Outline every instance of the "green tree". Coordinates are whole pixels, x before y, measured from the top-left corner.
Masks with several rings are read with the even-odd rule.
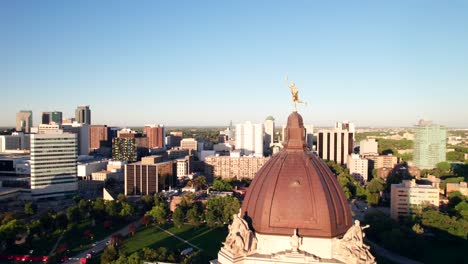
[[[197,204],[194,204],[192,208],[188,210],[187,215],[187,217],[188,223],[194,226],[198,227],[200,224],[201,212],[200,212],[198,207]]]
[[[5,242],[7,247],[12,246],[15,240],[16,240],[17,236],[27,231],[25,224],[20,220],[15,219],[13,220],[12,220],[7,223],[0,226],[0,241],[4,241]]]
[[[121,209],[119,215],[122,217],[128,217],[133,215],[135,210],[133,206],[127,202],[121,202]]]
[[[213,185],[212,189],[215,191],[232,191],[232,185],[228,182],[221,179],[215,179],[213,183]]]
[[[153,249],[145,247],[145,248],[142,249],[142,258],[146,261],[151,261],[151,262],[159,260],[158,259],[158,253]]]
[[[67,209],[67,216],[70,223],[78,223],[81,217],[79,208],[76,206],[72,206]]]
[[[65,230],[67,228],[68,224],[68,218],[66,214],[62,212],[61,212],[55,215],[55,228],[59,230]]]
[[[154,204],[154,197],[149,195],[146,195],[142,197],[141,201],[143,204],[145,212],[146,211],[151,209]]]
[[[151,216],[155,222],[159,224],[163,224],[166,223],[166,219],[168,214],[167,210],[168,211],[166,207],[162,205],[159,205],[155,206],[149,211],[145,214]]]
[[[177,227],[181,227],[183,225],[185,217],[184,213],[181,207],[177,207],[174,211],[172,216],[174,224]]]
[[[24,211],[26,214],[31,216],[36,214],[37,212],[37,204],[36,204],[32,202],[29,202],[24,205]]]
[[[120,207],[118,203],[114,201],[110,201],[105,203],[105,212],[106,212],[108,216],[112,217],[112,218],[117,216],[118,215],[120,211]]]
[[[127,260],[129,261],[125,264],[138,264],[142,263],[142,260],[140,256],[139,252],[135,252],[129,256]]]
[[[207,187],[207,183],[206,178],[205,176],[200,176],[196,177],[193,181],[193,186],[197,188],[204,189]]]
[[[90,203],[86,200],[83,199],[79,201],[77,206],[78,206],[80,213],[82,216],[86,216],[90,211]]]
[[[436,167],[443,172],[449,172],[451,168],[451,167],[450,163],[446,162],[440,162],[438,163],[437,163]]]
[[[114,262],[113,261],[118,259],[118,253],[116,247],[113,245],[108,245],[104,250],[101,257],[101,263],[105,264],[110,263]]]

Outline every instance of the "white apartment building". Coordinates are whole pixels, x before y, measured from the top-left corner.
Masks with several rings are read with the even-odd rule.
[[[360,180],[364,183],[365,182],[367,182],[368,178],[368,160],[360,157],[358,154],[351,154],[350,156],[349,154],[347,166],[350,172],[350,173],[355,179]]]
[[[420,207],[424,205],[431,205],[439,208],[439,189],[431,185],[417,185],[414,179],[412,180],[403,180],[403,182],[399,184],[391,184],[391,217],[395,219],[402,217],[408,216],[414,208]]]
[[[60,130],[52,130],[43,134],[31,134],[31,194],[34,199],[62,196],[74,194],[78,190],[77,177],[77,135],[70,133],[64,133]]]
[[[366,139],[360,141],[360,155],[378,155],[378,142],[374,139]]]
[[[318,132],[317,144],[317,148],[318,154],[321,159],[334,161],[339,164],[347,164],[348,159],[349,155],[353,153],[355,132],[354,124],[346,121],[344,122],[336,122],[334,129],[322,130]]]
[[[268,116],[264,122],[264,130],[265,128],[264,135],[264,149],[268,149],[274,142],[274,130],[275,122],[274,124],[275,119],[271,116]]]
[[[187,176],[189,172],[188,167],[189,167],[187,159],[177,159],[176,161],[177,177],[182,177]]]
[[[244,123],[236,125],[236,150],[240,150],[242,155],[249,156],[251,155],[257,157],[263,157],[263,132],[264,134],[263,124],[253,124],[248,121]]]

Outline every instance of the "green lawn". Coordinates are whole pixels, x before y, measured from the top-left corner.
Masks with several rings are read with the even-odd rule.
[[[67,255],[69,256],[73,256],[91,247],[92,243],[99,241],[129,224],[129,222],[125,221],[114,221],[112,227],[106,230],[101,223],[97,223],[94,227],[91,224],[91,219],[86,221],[82,222],[76,226],[71,231],[67,231],[64,236],[59,245],[63,244],[67,244],[70,251]],[[91,240],[84,237],[84,231],[89,229],[93,235],[93,239]]]
[[[221,245],[227,235],[227,227],[212,229],[206,226],[201,226],[198,228],[189,225],[185,225],[180,228],[170,225],[166,225],[161,228],[163,228],[171,232],[203,249],[202,251],[203,259],[207,261],[216,257]],[[182,250],[191,246],[158,229],[150,225],[151,226],[141,228],[133,237],[126,239],[120,248],[121,251],[128,255],[145,247],[156,248],[161,247],[165,247],[171,250]]]

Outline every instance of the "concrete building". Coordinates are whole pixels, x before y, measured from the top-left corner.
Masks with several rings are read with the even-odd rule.
[[[146,125],[144,128],[144,133],[148,139],[148,148],[165,148],[165,130],[164,126],[160,125]]]
[[[304,125],[305,129],[305,136],[306,144],[309,150],[313,150],[314,136],[313,129],[314,131],[314,126],[310,124],[308,125]]]
[[[5,152],[9,150],[20,150],[22,149],[21,138],[20,136],[7,135],[4,135],[0,136],[0,152]]]
[[[434,124],[430,121],[420,120],[418,125],[415,128],[415,137],[414,144],[413,161],[415,166],[421,169],[431,169],[435,167],[437,163],[441,162],[446,160],[446,128],[442,126]]]
[[[360,155],[364,156],[367,155],[378,155],[378,142],[374,139],[365,139],[360,141]]]
[[[170,148],[176,147],[180,147],[181,141],[183,137],[183,132],[181,131],[173,131],[169,133],[169,139],[167,139],[167,147]]]
[[[77,123],[84,124],[82,123],[90,125],[91,123],[91,111],[89,107],[90,106],[78,106],[76,110],[75,111],[75,119]]]
[[[32,111],[28,110],[22,110],[16,114],[16,130],[17,132],[21,132],[30,133],[31,131],[31,127],[33,126],[33,122]]]
[[[354,124],[346,121],[342,123],[337,122],[333,130],[322,130],[318,132],[317,147],[318,154],[321,159],[334,161],[339,164],[347,164],[347,160],[349,155],[353,153],[355,132]]]
[[[171,148],[173,149],[167,150],[167,154],[169,160],[170,158],[171,160],[183,158],[188,155],[189,155],[189,150],[187,149],[175,148]]]
[[[77,135],[78,151],[78,155],[88,155],[89,153],[89,141],[90,139],[89,134],[90,130],[89,128],[89,124],[83,123],[75,123],[77,122],[70,124],[62,124],[62,128],[64,132],[73,133]]]
[[[18,188],[30,189],[30,176],[31,172],[30,167],[30,154],[13,154],[9,153],[7,154],[0,154],[0,186],[8,186]]]
[[[411,180],[403,180],[403,182],[399,184],[391,184],[391,216],[393,219],[397,219],[400,217],[405,217],[411,214],[413,210],[419,209],[426,205],[431,205],[439,208],[439,189],[431,185],[422,185],[416,184],[415,179]]]
[[[256,157],[263,157],[263,124],[253,124],[248,121],[244,123],[236,125],[236,144],[235,142],[236,150],[241,150],[241,154],[247,156],[252,155]]]
[[[105,125],[90,125],[89,128],[89,148],[90,152],[97,151],[100,149],[105,148],[111,148],[112,146],[112,137],[113,139],[111,128]]]
[[[274,136],[275,122],[274,124],[275,119],[271,116],[269,116],[265,119],[264,124],[264,129],[265,127],[264,136],[264,150],[268,150],[273,143],[274,143]]]
[[[348,161],[347,166],[349,170],[351,175],[356,179],[362,182],[363,183],[367,182],[368,178],[368,160],[360,157],[358,154],[352,154],[348,157]]]
[[[41,134],[31,134],[31,194],[34,199],[45,198],[60,196],[71,195],[75,194],[78,189],[77,180],[77,135],[70,133],[63,133],[63,131],[52,131],[52,132]]]
[[[189,150],[189,153],[192,154],[198,151],[198,142],[196,139],[192,138],[185,138],[180,141],[180,148],[183,149]]]
[[[148,139],[140,133],[126,129],[118,131],[118,137],[112,139],[112,159],[117,160],[129,162],[134,162],[144,157],[149,155],[148,146]]]
[[[186,176],[189,174],[189,160],[187,159],[177,159],[176,162],[177,173],[176,174],[178,178]]]
[[[447,195],[452,192],[457,191],[458,191],[463,195],[468,197],[468,187],[467,182],[462,182],[458,183],[447,183],[446,186],[446,195]]]
[[[233,179],[231,178],[239,179],[246,178],[253,179],[255,175],[260,169],[269,159],[268,157],[251,157],[253,156],[244,157],[214,156],[210,156],[205,158],[205,175],[208,177],[220,177],[224,179]]]
[[[150,164],[150,162],[146,163],[142,161],[140,162],[132,163],[125,166],[124,187],[125,195],[152,195],[173,186],[177,177],[176,177],[174,169],[175,165],[173,161],[170,161]]]
[[[77,168],[77,176],[83,179],[89,179],[92,173],[96,172],[101,171],[107,168],[108,162],[107,160],[103,160],[101,161],[97,161],[82,163],[78,163]]]

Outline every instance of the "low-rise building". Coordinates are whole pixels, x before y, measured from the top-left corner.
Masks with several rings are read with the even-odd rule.
[[[108,162],[107,160],[103,160],[99,161],[96,161],[83,163],[79,163],[77,166],[77,174],[79,178],[85,179],[90,177],[92,173],[104,170],[107,166]]]
[[[447,183],[446,186],[446,193],[447,195],[452,192],[459,191],[462,195],[467,196],[468,196],[468,189],[467,182],[462,182],[458,183]]]
[[[439,189],[431,185],[422,185],[416,184],[415,180],[403,180],[403,182],[399,184],[391,184],[391,216],[393,219],[397,219],[401,217],[405,217],[411,214],[415,210],[421,209],[424,206],[430,206],[439,207]]]
[[[175,165],[173,161],[154,163],[150,164],[149,160],[137,162],[125,165],[124,180],[124,191],[125,195],[152,195],[168,188],[174,185],[176,179],[175,174]]]

